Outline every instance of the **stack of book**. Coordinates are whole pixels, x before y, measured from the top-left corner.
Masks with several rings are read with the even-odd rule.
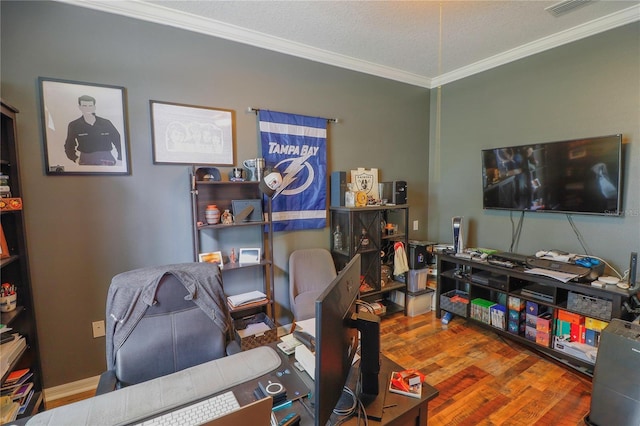
[[[31,380],[33,373],[27,368],[14,371],[10,373],[0,389],[0,393],[2,398],[2,422],[9,422],[15,420],[16,416],[24,413],[34,393],[33,384]]]
[[[8,182],[9,180],[9,176],[2,174],[0,174],[0,197],[5,198],[10,198],[11,196],[11,190]]]
[[[12,335],[12,339],[10,339],[1,345],[0,350],[0,376],[4,376],[6,374],[26,348],[26,343],[25,338],[16,333]]]

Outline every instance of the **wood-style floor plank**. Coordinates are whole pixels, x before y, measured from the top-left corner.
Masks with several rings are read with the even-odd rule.
[[[381,341],[383,353],[393,360],[407,368],[417,368],[427,376],[427,382],[439,390],[439,396],[429,403],[429,425],[438,426],[451,425],[464,426],[479,425],[496,426],[500,425],[517,426],[585,426],[584,419],[590,409],[591,382],[588,377],[551,361],[536,352],[498,335],[490,330],[476,326],[457,316],[447,325],[443,325],[436,317],[434,311],[411,318],[398,314],[385,318],[381,324]]]

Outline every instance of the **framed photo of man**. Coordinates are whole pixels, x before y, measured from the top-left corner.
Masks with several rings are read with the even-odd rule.
[[[41,114],[45,159],[45,170],[47,175],[66,175],[75,174],[80,175],[111,174],[126,175],[131,173],[130,164],[127,121],[125,103],[125,91],[124,87],[46,78],[40,76],[39,80],[41,107]]]

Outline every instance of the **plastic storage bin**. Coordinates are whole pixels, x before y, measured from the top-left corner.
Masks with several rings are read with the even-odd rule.
[[[428,269],[410,269],[408,277],[407,290],[410,292],[416,292],[427,289]]]

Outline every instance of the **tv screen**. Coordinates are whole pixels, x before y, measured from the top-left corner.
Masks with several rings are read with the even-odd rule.
[[[482,150],[483,208],[528,211],[555,212],[606,215],[620,215],[622,207],[622,135],[613,135],[564,141],[512,146]]]

